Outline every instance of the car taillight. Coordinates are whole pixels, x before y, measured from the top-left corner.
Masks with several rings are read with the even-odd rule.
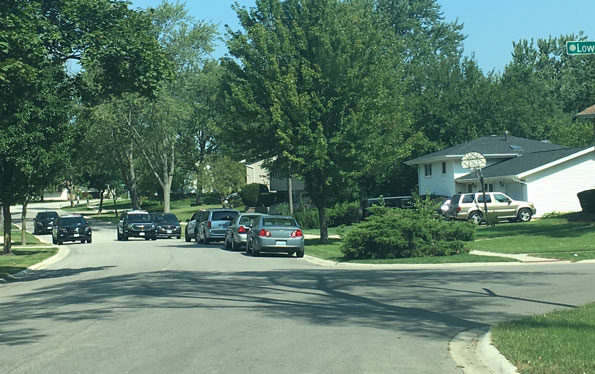
[[[244,226],[240,226],[238,229],[238,233],[246,233],[247,231],[245,227]]]
[[[264,237],[269,237],[271,236],[271,232],[264,229],[261,229],[259,233],[259,236]]]
[[[457,210],[456,208],[457,212],[461,212],[461,207],[459,206],[457,206]]]
[[[207,221],[207,228],[210,229],[211,229],[212,225],[211,221]]]
[[[303,235],[302,231],[299,229],[291,233],[291,237],[302,237]]]

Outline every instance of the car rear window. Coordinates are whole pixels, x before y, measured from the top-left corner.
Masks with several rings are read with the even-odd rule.
[[[298,226],[293,218],[286,218],[282,217],[280,218],[275,217],[273,218],[264,218],[263,221],[263,226],[278,226],[287,227]]]
[[[213,211],[211,220],[214,221],[231,221],[236,218],[239,213],[236,211]]]
[[[259,217],[256,215],[249,215],[245,216],[242,216],[240,219],[239,224],[251,224],[255,217]]]
[[[86,222],[83,217],[64,217],[60,219],[60,225],[68,225],[81,224],[85,224]]]

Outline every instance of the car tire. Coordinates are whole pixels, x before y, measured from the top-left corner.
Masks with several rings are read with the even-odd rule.
[[[179,240],[181,237],[181,235],[178,235],[176,238]]]
[[[473,223],[477,225],[481,223],[483,219],[483,217],[482,213],[478,211],[474,211],[469,214],[468,220]]]
[[[92,243],[92,237],[90,237],[87,239],[87,243]]]
[[[206,233],[203,232],[203,244],[208,245],[210,243],[210,239],[208,237],[207,239]]]
[[[118,230],[117,233],[117,239],[118,241],[122,241],[122,237],[119,232]]]
[[[250,245],[247,241],[246,247],[246,251],[245,251],[247,255],[252,255],[252,250]]]
[[[229,241],[227,235],[224,241],[224,246],[226,250],[230,250],[231,248]]]
[[[57,243],[58,245],[62,245],[63,243],[63,241],[59,239],[58,238]]]
[[[81,244],[85,244],[86,240],[85,239],[81,239]]]
[[[126,241],[128,240],[128,236],[125,234],[123,234],[122,237],[123,240]]]
[[[304,251],[297,251],[296,253],[296,257],[299,258],[303,258],[304,256]]]
[[[517,217],[520,222],[528,222],[531,220],[532,216],[532,214],[530,210],[526,208],[524,208],[519,210],[518,215]]]
[[[195,232],[194,237],[195,241],[197,244],[201,242],[200,241],[198,236],[198,232]]]
[[[185,232],[185,241],[187,242],[191,242],[191,238],[192,239],[189,235],[186,229]]]
[[[231,242],[231,249],[232,251],[236,251],[238,249],[238,245],[236,244],[235,240],[232,235]]]

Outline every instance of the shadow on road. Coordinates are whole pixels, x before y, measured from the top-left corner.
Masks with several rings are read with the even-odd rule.
[[[139,313],[143,309],[190,309],[200,313],[204,310],[220,310],[223,319],[227,310],[238,310],[263,314],[271,318],[300,320],[308,324],[331,326],[365,326],[370,328],[395,330],[417,336],[450,338],[461,331],[521,315],[515,306],[529,306],[537,312],[541,309],[570,305],[537,298],[520,298],[513,295],[501,295],[494,291],[486,292],[483,288],[488,286],[492,290],[516,285],[518,293],[526,292],[532,287],[546,289],[559,277],[569,277],[570,273],[549,274],[537,272],[490,272],[488,280],[484,271],[461,272],[446,270],[422,271],[392,270],[374,271],[314,269],[290,270],[236,272],[162,271],[128,274],[70,281],[37,289],[32,292],[8,298],[0,306],[0,344],[26,344],[43,337],[35,331],[20,332],[15,326],[38,319],[57,321],[99,320],[111,318],[120,313]],[[97,271],[105,268],[84,268],[36,272],[36,277],[55,277],[71,275],[86,271]],[[548,275],[547,283],[541,282]]]

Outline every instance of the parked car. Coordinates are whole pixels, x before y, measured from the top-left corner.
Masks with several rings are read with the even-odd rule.
[[[415,202],[412,196],[393,196],[395,197],[390,197],[368,198],[362,202],[363,212],[363,216],[366,217],[369,215],[369,207],[376,205],[383,205],[387,207],[392,207],[396,208],[409,209],[414,208],[414,204]]]
[[[157,238],[170,238],[175,236],[177,239],[181,239],[181,227],[179,222],[175,214],[171,213],[150,213],[151,216],[155,225],[156,233]]]
[[[188,222],[185,233],[187,243],[193,238],[198,242],[202,241],[205,245],[214,240],[225,240],[226,232],[227,228],[232,220],[239,215],[239,211],[232,209],[209,209],[196,212]]]
[[[52,233],[52,227],[56,219],[60,218],[56,211],[45,211],[43,212],[39,212],[34,219],[34,234],[43,234]]]
[[[235,250],[241,247],[246,245],[247,239],[247,235],[252,225],[253,220],[258,217],[264,215],[260,213],[241,213],[231,222],[226,231],[225,244],[225,248],[228,249]]]
[[[536,211],[533,203],[522,201],[517,201],[500,192],[486,192],[485,194],[488,213],[494,213],[501,219],[517,220],[523,222],[529,222]],[[484,204],[483,193],[479,192],[477,193],[455,194],[451,199],[451,203],[449,208],[445,215],[448,218],[462,220],[468,220],[478,224],[483,220],[484,212]]]
[[[81,241],[81,243],[92,243],[92,230],[88,222],[80,215],[66,215],[56,219],[52,227],[52,240],[53,244],[61,244],[67,241]]]
[[[123,213],[121,216],[117,226],[117,240],[128,240],[129,237],[136,237],[143,238],[146,240],[156,240],[156,229],[151,216],[147,211],[141,210],[134,210]]]
[[[291,256],[295,253],[297,257],[304,257],[304,237],[301,228],[293,217],[287,216],[264,215],[259,217],[254,218],[252,225],[247,237],[246,252],[253,256],[257,256],[262,252],[284,252]]]

